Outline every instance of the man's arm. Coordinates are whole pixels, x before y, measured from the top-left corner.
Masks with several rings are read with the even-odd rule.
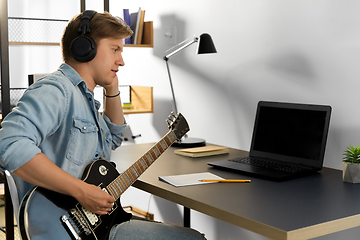
[[[17,176],[30,183],[42,187],[64,194],[72,196],[85,208],[97,214],[105,214],[111,210],[114,200],[114,198],[96,186],[94,185],[88,184],[83,181],[72,176],[57,166],[43,154],[38,154],[22,166],[13,172]]]
[[[124,114],[120,97],[120,95],[119,95],[115,97],[105,97],[105,108],[104,112],[106,115],[114,124],[121,125],[125,124]],[[117,76],[116,78],[110,86],[108,86],[104,87],[106,96],[114,96],[118,94],[119,93]]]

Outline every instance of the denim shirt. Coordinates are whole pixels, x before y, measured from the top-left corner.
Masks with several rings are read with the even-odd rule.
[[[12,172],[20,167],[39,153],[43,153],[58,166],[73,176],[80,178],[86,165],[99,158],[109,161],[111,151],[121,145],[126,125],[117,125],[111,122],[105,114],[98,114],[99,102],[95,100],[92,92],[88,90],[85,82],[75,70],[66,64],[62,64],[57,71],[42,78],[28,88],[11,113],[3,120],[0,132],[0,168]],[[15,177],[20,199],[34,186],[16,177]]]

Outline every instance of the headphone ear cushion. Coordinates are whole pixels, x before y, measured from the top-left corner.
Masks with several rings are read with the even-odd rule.
[[[95,41],[92,39],[88,37],[84,36],[80,36],[76,38],[71,42],[70,50],[72,55],[74,59],[80,62],[88,62],[92,60],[95,56],[97,51],[97,47]]]

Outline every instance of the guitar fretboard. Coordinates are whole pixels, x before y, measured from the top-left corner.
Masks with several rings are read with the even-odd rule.
[[[147,152],[138,160],[125,171],[121,174],[111,183],[107,187],[107,189],[112,196],[113,196],[116,201],[126,189],[131,186],[148,167],[168,148],[173,144],[176,140],[175,134],[170,130],[166,135]]]

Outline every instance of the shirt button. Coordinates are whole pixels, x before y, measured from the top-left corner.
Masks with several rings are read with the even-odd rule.
[[[98,154],[95,154],[95,157],[98,157]]]
[[[85,130],[88,128],[84,127],[82,128]]]

